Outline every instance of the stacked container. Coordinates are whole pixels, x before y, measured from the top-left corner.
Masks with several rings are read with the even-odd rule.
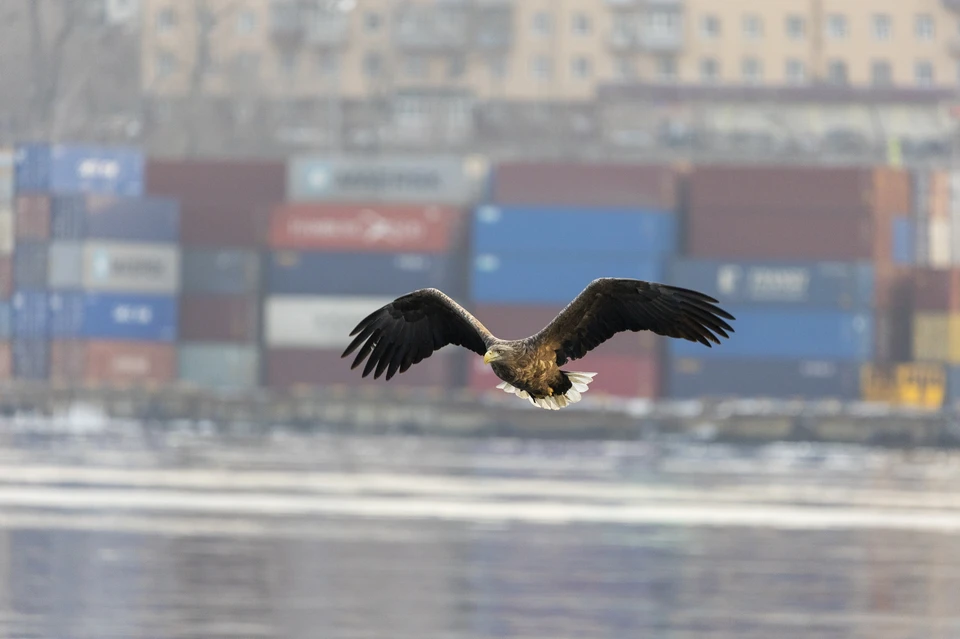
[[[260,337],[262,292],[261,247],[264,239],[269,208],[284,198],[285,169],[281,162],[152,161],[147,168],[148,193],[178,198],[182,208],[181,240],[182,246],[179,362],[177,375],[182,382],[201,387],[240,390],[258,387],[261,377]]]
[[[530,336],[545,326],[596,277],[623,277],[662,282],[665,260],[676,251],[678,231],[677,217],[678,189],[676,172],[665,166],[507,163],[498,167],[491,183],[490,202],[476,209],[472,233],[471,301],[475,315],[498,337],[510,339]],[[650,332],[615,336],[579,361],[566,365],[566,369],[596,372],[603,383],[594,386],[590,396],[605,394],[627,397],[654,398],[659,394],[661,340]],[[470,386],[479,391],[491,390],[500,381],[479,358],[471,358]]]
[[[0,381],[9,380],[12,374],[11,345],[12,330],[11,321],[11,299],[13,287],[14,216],[13,212],[14,196],[14,152],[9,149],[0,149]]]
[[[872,360],[893,361],[909,356],[908,333],[903,324],[908,308],[900,299],[909,271],[893,263],[895,223],[909,216],[910,190],[906,173],[884,169],[845,169],[704,167],[691,173],[687,232],[687,258],[674,261],[669,283],[700,290],[713,296],[737,318],[733,337],[714,350],[681,340],[670,340],[669,390],[673,397],[745,396],[858,399],[861,365]]]
[[[369,159],[304,157],[293,160],[289,168],[288,203],[275,208],[271,215],[266,263],[265,342],[268,351],[266,371],[267,385],[278,388],[379,382],[365,381],[340,356],[354,326],[373,311],[401,295],[420,288],[437,287],[457,298],[464,292],[463,207],[473,198],[476,182],[463,159],[450,157],[420,158],[384,157]],[[450,348],[428,358],[390,382],[392,386],[448,386],[455,383],[458,363],[463,355]]]
[[[13,368],[17,378],[100,385],[157,384],[171,382],[175,363],[176,316],[179,263],[176,243],[179,212],[175,201],[142,198],[144,158],[137,149],[27,144],[17,147],[15,162],[15,208],[16,248],[14,256],[13,341]]]

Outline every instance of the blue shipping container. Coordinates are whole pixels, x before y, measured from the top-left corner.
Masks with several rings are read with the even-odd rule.
[[[618,255],[597,255],[587,259],[576,259],[572,256],[559,255],[547,258],[514,253],[500,254],[482,254],[475,256],[472,275],[472,300],[477,303],[538,304],[565,305],[575,298],[593,279],[604,277],[621,277],[657,282],[662,280],[663,268],[661,260]]]
[[[813,308],[860,309],[871,308],[874,302],[875,278],[874,268],[870,263],[854,262],[792,262],[700,260],[678,258],[671,261],[667,282],[672,285],[694,289],[720,300],[722,304],[762,304],[800,306]]]
[[[15,288],[26,289],[41,289],[46,288],[48,280],[48,264],[49,254],[48,249],[49,245],[45,242],[25,241],[17,241],[13,258],[13,279]]]
[[[16,338],[11,342],[13,376],[18,379],[39,381],[48,379],[49,373],[49,341],[44,337],[29,337],[25,338]]]
[[[142,195],[144,188],[144,156],[139,150],[122,147],[105,147],[73,145],[52,145],[45,143],[30,143],[17,146],[15,153],[15,187],[18,193],[43,193],[48,194],[93,193],[134,196]]]
[[[258,292],[261,288],[260,275],[260,253],[253,251],[238,249],[198,249],[184,248],[181,253],[182,257],[181,277],[183,291],[190,293],[206,293],[222,295],[244,295]]]
[[[908,266],[916,264],[916,231],[915,220],[911,218],[895,218],[893,221],[893,260],[895,264]]]
[[[168,296],[125,294],[97,294],[78,292],[51,293],[49,297],[50,320],[50,334],[55,338],[80,338],[114,340],[128,340],[162,342],[176,341],[179,310],[178,297]]]
[[[458,286],[456,256],[425,254],[326,253],[281,251],[269,254],[267,268],[267,288],[271,294],[303,295],[398,295],[426,287],[437,287],[455,294],[464,287]]]
[[[678,218],[669,212],[646,209],[631,210],[552,207],[503,207],[487,205],[477,209],[474,216],[473,233],[474,252],[544,252],[554,254],[559,251],[574,252],[578,257],[588,253],[622,252],[647,258],[676,254],[678,239]]]
[[[43,291],[16,291],[11,299],[11,311],[12,333],[14,337],[23,337],[27,338],[38,337],[47,337],[49,330],[48,295]]]
[[[156,197],[124,197],[93,195],[59,195],[51,199],[51,234],[53,238],[63,240],[102,239],[164,243],[175,243],[179,241],[180,216],[180,205],[176,199]]]
[[[731,324],[736,332],[720,344],[709,348],[701,344],[680,339],[672,339],[668,342],[671,356],[701,358],[765,358],[810,359],[838,361],[869,361],[874,352],[874,318],[872,313],[813,309],[783,309],[724,305],[725,309],[737,318]]]
[[[673,358],[668,361],[667,397],[676,398],[725,397],[760,398],[786,398],[859,400],[860,396],[860,363],[817,360],[708,358]]]

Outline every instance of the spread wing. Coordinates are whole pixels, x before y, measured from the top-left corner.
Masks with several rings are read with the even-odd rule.
[[[557,351],[557,360],[559,365],[581,357],[619,332],[648,330],[661,335],[699,342],[711,348],[711,342],[720,344],[718,337],[726,338],[733,329],[725,320],[736,319],[716,305],[717,300],[696,291],[633,279],[602,278],[593,281],[549,324],[533,338]]]
[[[365,317],[349,335],[356,336],[340,357],[346,357],[360,347],[351,369],[356,368],[367,358],[362,377],[374,372],[375,380],[385,372],[387,381],[396,374],[405,372],[413,365],[428,357],[435,351],[449,344],[463,346],[483,356],[494,336],[459,304],[437,289],[421,289],[400,297]]]

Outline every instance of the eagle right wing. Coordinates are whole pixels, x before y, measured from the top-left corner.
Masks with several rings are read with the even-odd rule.
[[[350,335],[356,336],[340,357],[346,357],[359,348],[360,349],[350,369],[356,368],[367,358],[362,376],[366,378],[372,371],[376,380],[386,371],[386,380],[391,379],[397,372],[402,373],[448,344],[462,346],[482,356],[495,338],[481,323],[452,299],[437,289],[428,288],[415,291],[401,297],[375,311],[359,322]]]

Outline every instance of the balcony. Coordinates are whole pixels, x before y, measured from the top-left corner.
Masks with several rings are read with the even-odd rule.
[[[272,0],[270,7],[270,31],[272,39],[278,44],[289,45],[300,44],[305,34],[304,11],[301,4],[296,0]]]
[[[308,21],[308,25],[305,29],[307,44],[320,49],[331,49],[343,47],[347,43],[349,30],[348,15],[341,12],[333,12],[319,11]]]
[[[513,28],[513,6],[503,5],[494,7],[478,7],[472,17],[474,36],[474,42],[477,48],[485,50],[503,50],[508,49],[512,46],[514,37]]]
[[[640,29],[639,38],[639,46],[646,51],[657,52],[678,52],[684,47],[684,39],[682,29],[673,29],[669,30],[657,29],[647,26]]]
[[[439,51],[464,48],[468,46],[471,40],[470,22],[468,14],[462,7],[454,6],[447,7],[433,6],[408,6],[397,15],[393,32],[394,41],[397,46],[406,50]]]
[[[639,48],[639,40],[635,30],[622,27],[618,27],[611,31],[607,39],[609,47],[614,51],[621,52],[633,50]]]

